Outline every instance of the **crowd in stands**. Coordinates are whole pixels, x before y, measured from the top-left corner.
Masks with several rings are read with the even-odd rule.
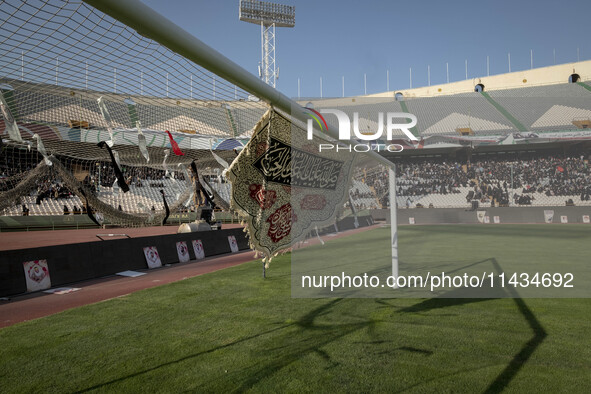
[[[36,194],[37,204],[41,201],[46,198],[61,199],[65,198],[69,198],[73,196],[72,192],[65,186],[62,183],[59,179],[52,179],[48,176],[44,176],[39,180]]]
[[[20,149],[15,151],[11,151],[8,155],[6,151],[0,152],[0,192],[9,190],[14,187],[16,183],[18,183],[26,172],[34,168],[41,159],[37,153],[38,152],[22,152]]]
[[[533,192],[542,193],[548,196],[576,196],[579,201],[589,201],[591,197],[591,168],[587,151],[573,154],[567,155],[560,154],[546,155],[538,153],[516,156],[489,155],[485,159],[475,156],[472,160],[454,161],[444,158],[434,158],[416,159],[397,164],[397,195],[411,198],[435,194],[453,194],[462,193],[459,189],[469,187],[465,202],[477,200],[481,203],[490,203],[499,206],[506,206],[511,204],[530,205],[534,197]],[[387,206],[388,174],[384,166],[380,166],[370,170],[365,170],[362,181],[373,187],[383,207]]]
[[[362,198],[372,198],[376,197],[370,192],[372,191],[366,191],[364,192],[357,189],[354,189],[350,194],[351,197],[355,200]]]
[[[10,153],[0,155],[0,178],[7,178],[21,174],[34,168],[42,158],[36,151],[31,152],[20,150],[12,150],[9,152],[7,151],[2,153]]]
[[[529,205],[545,196],[561,196],[575,204],[579,201],[591,201],[591,168],[589,164],[590,153],[587,149],[566,154],[556,151],[548,153],[541,151],[499,154],[475,155],[462,160],[443,157],[408,158],[396,164],[397,186],[397,195],[411,203],[429,195],[456,195],[461,193],[468,207],[472,201],[499,206],[516,205]],[[388,173],[385,167],[379,166],[372,168],[366,168],[355,177],[370,187],[364,189],[356,188],[351,191],[351,198],[359,204],[358,209],[369,208],[367,199],[373,199],[384,208],[388,206]],[[0,191],[10,190],[19,182],[27,171],[32,169],[43,159],[35,151],[29,152],[25,149],[19,149],[0,157]],[[90,161],[64,161],[65,166],[79,174],[87,171],[83,183],[95,192],[100,187],[111,187],[116,180],[112,165],[108,162],[97,163]],[[164,178],[171,176],[163,170],[146,167],[120,166],[128,184],[138,187],[148,187],[165,188]],[[58,179],[46,175],[37,182],[35,194],[38,203],[46,198],[57,199],[71,198],[74,194]],[[185,176],[177,170],[174,176],[183,182]],[[205,175],[206,180],[217,182],[217,176]]]
[[[122,166],[121,170],[125,178],[127,184],[139,187],[163,187],[162,182],[150,182],[153,181],[162,181],[166,176],[166,172],[167,171],[148,167],[138,167]],[[112,165],[109,163],[100,163],[100,171],[98,167],[90,170],[88,182],[96,187],[100,178],[100,187],[110,187],[115,183],[116,179]],[[184,175],[178,171],[176,174],[176,179],[180,180],[184,180]]]
[[[75,206],[72,208],[71,214],[76,215],[86,214],[87,212],[86,207],[84,206],[81,207],[83,208],[79,208],[77,205],[73,205]],[[67,205],[64,205],[63,208],[63,213],[64,215],[68,215],[70,214],[70,210]]]
[[[468,168],[467,174],[471,181],[470,186],[474,187],[475,199],[484,198],[508,203],[511,198],[515,204],[524,205],[531,205],[532,193],[542,193],[548,196],[578,196],[580,201],[589,201],[591,192],[591,170],[588,158],[585,154],[577,154],[573,155],[558,155],[543,157],[535,155],[517,160],[504,160],[498,157],[472,163]]]

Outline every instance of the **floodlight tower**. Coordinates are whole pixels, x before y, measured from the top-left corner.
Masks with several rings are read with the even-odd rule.
[[[259,77],[267,84],[275,88],[280,68],[276,67],[275,52],[276,47],[275,40],[275,27],[295,27],[295,6],[292,6],[255,0],[240,0],[239,9],[239,20],[255,24],[260,24],[261,28],[261,54],[262,58],[259,70]]]

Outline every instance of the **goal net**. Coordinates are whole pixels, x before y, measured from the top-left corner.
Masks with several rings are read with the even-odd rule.
[[[158,224],[170,213],[195,210],[206,193],[219,208],[228,208],[230,188],[221,174],[246,142],[258,120],[268,109],[267,105],[250,94],[81,1],[60,0],[42,1],[5,1],[0,4],[0,104],[2,111],[0,129],[2,145],[0,156],[0,215],[58,215],[91,209],[111,224],[138,226]]]
[[[2,148],[0,158],[0,215],[59,215],[86,210],[94,221],[127,226],[160,225],[173,213],[197,210],[205,202],[237,214],[243,219],[253,247],[269,258],[311,238],[319,241],[322,234],[374,225],[369,209],[388,208],[387,181],[382,168],[366,154],[368,150],[339,152],[346,145],[329,137],[326,120],[310,140],[306,115],[302,120],[301,107],[266,85],[258,86],[237,66],[228,71],[202,60],[195,63],[193,56],[168,43],[187,59],[153,40],[162,40],[158,28],[152,39],[83,2],[70,0],[32,1],[0,3],[0,95]],[[376,123],[367,120],[375,116],[365,111],[358,123],[364,133],[371,133]],[[330,152],[319,152],[319,144],[330,142],[336,149]],[[255,91],[278,108],[272,108],[251,93]],[[204,64],[227,78],[211,72],[196,63]],[[377,179],[376,186],[367,184],[373,175]],[[247,87],[248,92],[234,85],[230,80]],[[335,118],[327,120],[336,131]]]

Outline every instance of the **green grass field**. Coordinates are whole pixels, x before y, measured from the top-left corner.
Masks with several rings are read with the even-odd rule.
[[[239,391],[268,392],[500,392],[589,392],[591,385],[591,299],[295,299],[290,294],[290,255],[276,257],[266,279],[261,279],[261,262],[254,262],[9,327],[0,330],[0,390],[4,392],[216,392]],[[563,245],[562,256],[567,264],[570,252],[578,260],[581,253],[575,246],[588,248],[591,240],[591,227],[571,225],[533,226],[430,226],[400,228],[400,259],[444,259],[453,256],[506,259],[507,251],[533,248],[536,259],[555,259],[557,245]],[[418,237],[433,248],[417,248],[408,241]],[[469,245],[463,244],[458,231],[471,238]],[[495,247],[495,239],[503,241],[503,248]],[[346,244],[347,238],[330,241]],[[367,237],[370,232],[355,236]]]

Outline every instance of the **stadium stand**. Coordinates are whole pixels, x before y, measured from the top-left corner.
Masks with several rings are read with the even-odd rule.
[[[458,134],[460,129],[471,129],[474,135],[494,135],[517,131],[513,125],[478,93],[441,97],[409,99],[406,103],[409,112],[415,114],[418,120],[417,128],[421,135],[452,134]]]
[[[565,155],[558,153],[550,154],[533,152],[517,155],[487,155],[485,159],[477,156],[470,161],[463,162],[438,158],[410,159],[399,163],[397,170],[397,201],[399,208],[467,208],[472,206],[472,201],[477,201],[482,206],[563,206],[568,205],[591,206],[591,187],[588,182],[591,176],[590,157],[589,152],[582,152]],[[380,201],[381,208],[386,208],[387,198],[383,198],[387,192],[387,172],[383,167],[367,173],[353,185],[352,199],[357,208],[370,207],[366,200]]]
[[[529,131],[542,131],[575,130],[579,129],[572,121],[579,119],[591,119],[591,93],[577,84],[560,84],[553,85],[492,91],[490,95],[497,103],[518,119]]]
[[[370,99],[356,98],[354,103],[347,103],[347,105],[337,102],[325,101],[322,100],[315,104],[316,108],[320,109],[325,108],[330,108],[342,111],[348,115],[349,119],[353,120],[354,113],[358,113],[359,119],[359,132],[375,133],[378,128],[378,113],[398,112],[405,112],[398,101],[389,101]],[[335,116],[324,116],[327,124],[338,129],[339,125]],[[403,137],[404,133],[398,129],[393,131],[393,136],[399,137]]]
[[[139,214],[149,214],[164,209],[162,195],[159,190],[164,190],[166,199],[170,203],[179,199],[186,190],[192,188],[185,178],[185,174],[172,164],[166,170],[145,166],[122,165],[121,169],[130,189],[128,193],[122,193],[117,184],[115,174],[110,161],[79,160],[66,157],[58,157],[59,161],[86,187],[101,201],[126,213]],[[33,188],[26,194],[14,201],[0,213],[4,216],[21,216],[25,210],[29,216],[46,215],[62,215],[67,208],[69,214],[82,210],[85,204],[65,183],[56,173],[50,172],[35,179]],[[25,178],[27,173],[34,169],[44,158],[35,150],[12,148],[4,148],[0,158],[0,192],[10,191]],[[221,181],[219,169],[206,167],[200,175],[218,192],[226,207],[229,203],[230,195],[230,185]],[[185,212],[192,201],[187,200],[186,204],[179,206],[177,212]]]
[[[259,119],[267,109],[265,105],[256,102],[240,101],[238,105],[224,101],[217,102],[196,100],[160,98],[154,99],[148,97],[109,93],[88,92],[41,84],[37,84],[32,89],[31,84],[9,79],[1,79],[0,83],[12,88],[14,98],[11,102],[20,122],[38,122],[71,128],[71,120],[87,122],[90,128],[106,128],[107,124],[101,115],[96,99],[100,96],[108,97],[106,104],[112,119],[112,126],[116,128],[131,129],[136,126],[131,122],[128,107],[123,100],[132,99],[137,105],[137,116],[144,129],[163,130],[208,136],[227,137],[248,136],[253,126],[253,119]]]
[[[360,210],[369,209],[373,209],[381,207],[378,200],[377,193],[373,185],[369,185],[362,180],[356,180],[354,179],[352,183],[352,187],[350,190],[350,195],[356,209]]]
[[[416,115],[418,120],[416,130],[421,136],[457,135],[463,130],[468,135],[485,136],[505,135],[518,132],[572,131],[581,129],[573,121],[591,119],[591,91],[585,88],[583,83],[526,87],[522,88],[458,94],[439,97],[406,98],[400,101],[385,102],[384,99],[357,98],[355,103],[331,100],[320,100],[314,103],[319,108],[334,108],[344,111],[353,120],[353,112],[358,112],[360,119],[360,130],[376,130],[378,118],[374,116],[379,112],[407,112]],[[333,116],[326,116],[326,122],[338,127],[336,120]],[[399,130],[395,135],[403,135]]]
[[[131,77],[127,82],[129,94],[121,84],[108,93],[97,88],[83,89],[78,79],[69,87],[37,81],[24,82],[14,78],[0,78],[0,84],[30,152],[24,154],[25,144],[11,150],[0,163],[0,191],[11,190],[44,159],[30,141],[34,132],[41,136],[50,154],[57,158],[105,204],[127,213],[143,215],[164,210],[161,189],[168,202],[177,201],[177,210],[187,209],[180,196],[190,188],[177,164],[209,155],[212,163],[202,162],[202,173],[226,205],[230,198],[230,185],[219,176],[222,169],[216,160],[211,160],[209,149],[231,149],[246,143],[256,123],[269,107],[243,93],[237,96],[235,86],[226,85],[224,92],[209,89],[210,79],[202,75],[200,95],[193,99],[192,84],[189,97],[185,80],[175,84],[176,96],[169,96],[168,74],[166,74],[166,90],[157,95],[144,95]],[[542,136],[544,132],[571,133],[591,126],[591,89],[587,83],[574,83],[466,93],[437,97],[403,98],[383,98],[355,97],[340,99],[314,100],[317,109],[332,108],[343,110],[353,120],[353,113],[359,114],[359,130],[372,135],[378,128],[378,113],[403,112],[415,114],[418,122],[413,132],[424,140],[421,144],[407,144],[409,149],[418,149],[415,154],[407,156],[398,163],[397,202],[399,207],[467,208],[474,202],[498,206],[560,206],[571,200],[574,205],[590,205],[588,183],[587,150],[578,155],[564,152],[489,156],[485,160],[475,156],[468,160],[452,156],[451,150],[479,144],[513,144],[514,139],[528,139],[522,135]],[[53,173],[54,179],[37,179],[36,188],[2,211],[0,215],[61,215],[81,210],[85,202]],[[388,204],[387,176],[383,168],[372,168],[358,173],[349,192],[353,203],[357,209],[385,208]],[[120,193],[111,164],[105,161],[105,153],[97,154],[96,143],[108,138],[106,121],[96,101],[102,96],[112,119],[111,126],[118,135],[116,149],[122,160],[122,168],[130,188],[129,193]],[[138,139],[134,117],[141,122],[151,154],[151,161],[147,162],[137,151]],[[195,150],[183,159],[163,153],[171,147],[164,130],[172,131],[180,148]],[[440,157],[418,158],[412,156],[429,155],[420,148],[451,148]],[[325,116],[326,122],[338,128],[335,116]],[[395,130],[394,139],[405,137],[401,130]],[[185,76],[193,77],[193,69],[188,69]],[[0,130],[5,133],[4,121],[0,121]],[[590,134],[575,138],[591,138]],[[159,82],[164,86],[163,73]]]
[[[398,207],[417,208],[469,208],[474,199],[482,206],[559,206],[571,201],[575,205],[591,205],[589,198],[591,191],[587,184],[590,175],[585,156],[550,157],[534,156],[512,160],[496,158],[466,162],[439,160],[410,161],[399,166],[397,200]],[[131,193],[124,194],[118,192],[113,171],[110,166],[104,164],[100,179],[94,168],[90,172],[88,183],[94,186],[98,197],[107,204],[121,208],[124,212],[149,214],[152,209],[161,210],[163,205],[160,189],[166,190],[165,196],[174,200],[186,186],[182,177],[165,176],[165,171],[148,168],[131,168],[127,174]],[[464,119],[458,115],[460,108],[474,108],[482,121],[468,124],[477,133],[488,133],[515,131],[514,127],[478,93],[450,98],[429,98],[409,100],[406,108],[421,119],[418,128],[429,130],[433,133],[454,133]],[[199,134],[226,132],[235,123],[234,135],[248,133],[241,120],[243,109],[228,110],[229,114],[221,107],[184,108],[178,105],[171,108],[139,104],[138,111],[145,123],[159,129],[198,129]],[[527,125],[540,124],[540,115],[554,103],[567,104],[590,108],[589,92],[575,84],[519,89],[493,92],[494,99],[514,113]],[[15,98],[21,119],[62,125],[72,118],[88,121],[92,125],[101,126],[104,122],[93,101],[57,94],[48,94],[31,91],[21,92],[16,89]],[[62,215],[66,207],[69,214],[82,210],[85,202],[64,188],[57,179],[50,183],[40,179],[36,192],[24,197],[1,214],[6,216],[37,215]],[[388,203],[385,171],[360,174],[354,182],[350,194],[357,209],[385,208]],[[368,118],[377,112],[404,111],[398,101],[371,104],[350,105],[342,108],[347,114],[360,113],[360,130],[372,129],[376,122]],[[0,183],[9,184],[8,179],[42,159],[34,152],[35,157],[30,157],[22,162],[6,162],[2,168]],[[131,127],[126,106],[109,101],[109,108],[116,123],[124,127]],[[214,181],[211,185],[226,202],[230,200],[230,185],[224,182]],[[33,112],[31,108],[38,108],[37,101],[57,106],[50,110]],[[556,121],[545,128],[576,129],[575,125],[560,124]],[[529,105],[521,104],[518,94],[534,99]],[[202,117],[210,122],[196,127],[191,121]],[[511,187],[510,171],[513,167],[513,186]],[[477,105],[466,104],[466,100]]]

